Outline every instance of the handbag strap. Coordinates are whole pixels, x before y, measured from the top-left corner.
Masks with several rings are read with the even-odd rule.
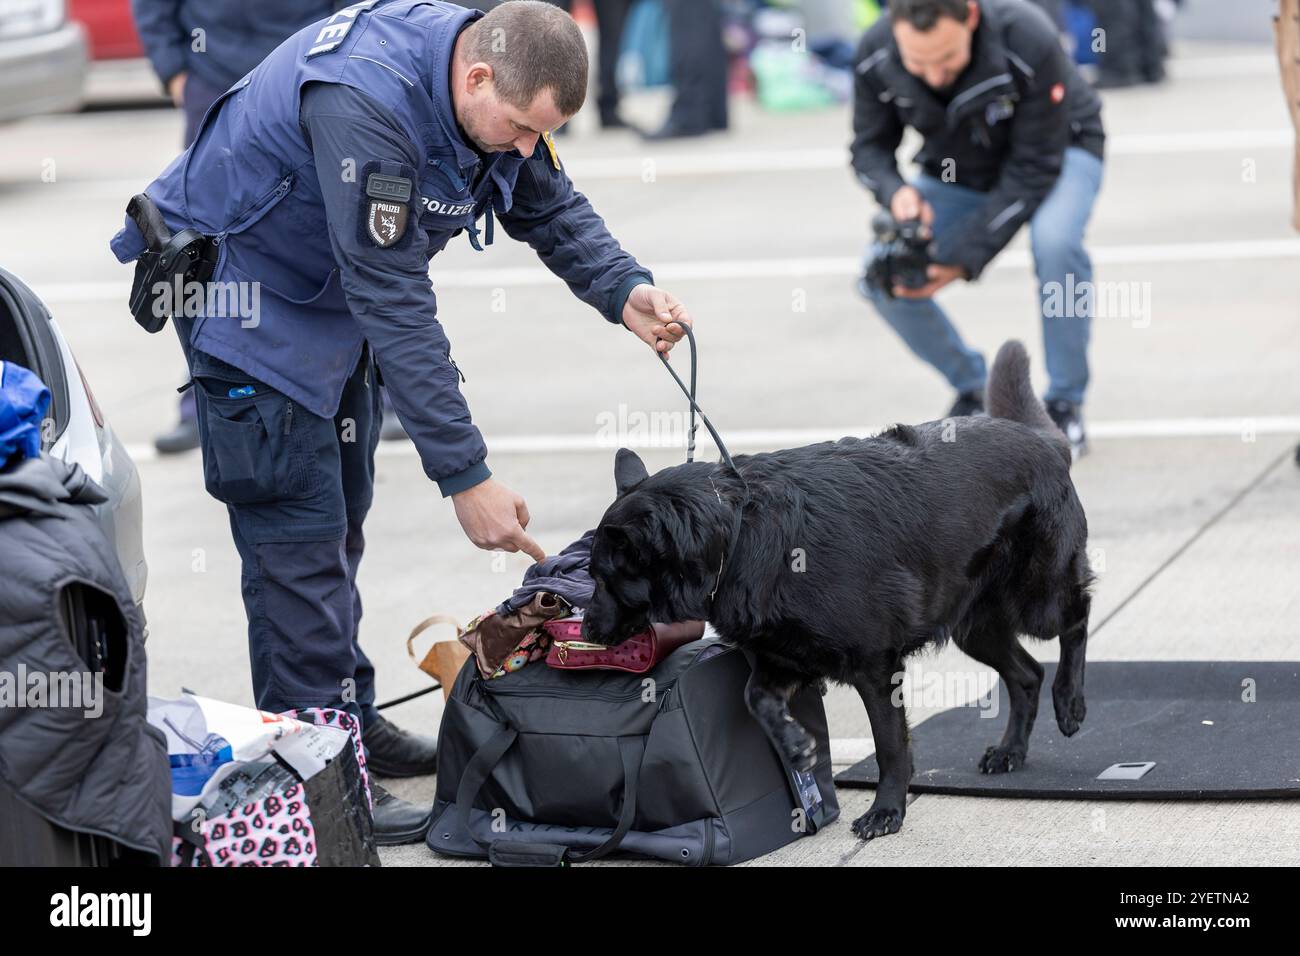
[[[513,727],[504,727],[479,747],[465,768],[458,786],[455,800],[457,826],[473,838],[497,865],[510,865],[508,853],[493,853],[494,845],[515,841],[483,840],[476,835],[469,821],[473,803],[495,767],[518,738],[518,733]],[[579,863],[600,858],[617,849],[631,827],[635,817],[641,760],[645,743],[643,737],[617,737],[622,764],[624,782],[622,806],[616,827],[605,841],[590,850],[578,851],[556,844],[527,844],[530,851],[549,850],[563,863]]]
[[[432,625],[440,623],[449,623],[456,629],[458,637],[465,632],[456,619],[448,615],[436,614],[417,624],[408,637],[407,642],[407,651],[412,660],[416,659],[413,647],[413,641],[419,634]],[[376,710],[383,710],[426,695],[442,688],[441,682],[435,681],[432,686],[376,705]]]
[[[442,614],[435,614],[416,624],[407,638],[407,647],[408,655],[412,661],[416,661],[416,655],[413,648],[413,640],[425,630],[436,624],[450,624],[455,630],[458,638],[467,630],[461,627],[458,621],[453,616]]]

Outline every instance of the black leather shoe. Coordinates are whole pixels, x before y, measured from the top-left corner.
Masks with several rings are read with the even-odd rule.
[[[170,431],[158,436],[155,440],[155,447],[160,454],[175,454],[199,448],[200,441],[197,423],[196,419],[183,419]]]
[[[435,738],[411,733],[401,729],[381,716],[377,721],[367,724],[363,732],[363,743],[366,749],[368,771],[378,775],[391,778],[400,778],[434,774],[437,768],[437,751]]]
[[[424,808],[399,798],[372,780],[370,784],[373,801],[373,829],[376,845],[383,846],[394,846],[420,842],[424,839],[432,820],[432,807]]]

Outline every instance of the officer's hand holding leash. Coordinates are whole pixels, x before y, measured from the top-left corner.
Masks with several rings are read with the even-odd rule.
[[[690,325],[691,319],[685,307],[670,293],[649,284],[641,284],[634,287],[629,294],[622,312],[622,322],[631,331],[655,350],[657,354],[665,355],[685,334],[681,328],[668,323],[678,322]]]

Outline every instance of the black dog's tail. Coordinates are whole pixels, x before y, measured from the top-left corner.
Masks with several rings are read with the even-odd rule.
[[[987,384],[987,412],[992,417],[1007,419],[1022,423],[1037,431],[1057,447],[1068,465],[1073,461],[1067,437],[1058,429],[1033,391],[1030,379],[1028,355],[1022,343],[1017,340],[1007,340],[998,351]]]

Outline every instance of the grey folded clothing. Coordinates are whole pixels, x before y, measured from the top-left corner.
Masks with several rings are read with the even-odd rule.
[[[589,572],[590,555],[595,531],[590,529],[578,540],[568,546],[558,554],[532,566],[525,572],[521,586],[496,609],[498,614],[509,615],[528,605],[538,593],[547,593],[562,599],[574,608],[584,608],[589,604],[594,592],[594,583]]]

